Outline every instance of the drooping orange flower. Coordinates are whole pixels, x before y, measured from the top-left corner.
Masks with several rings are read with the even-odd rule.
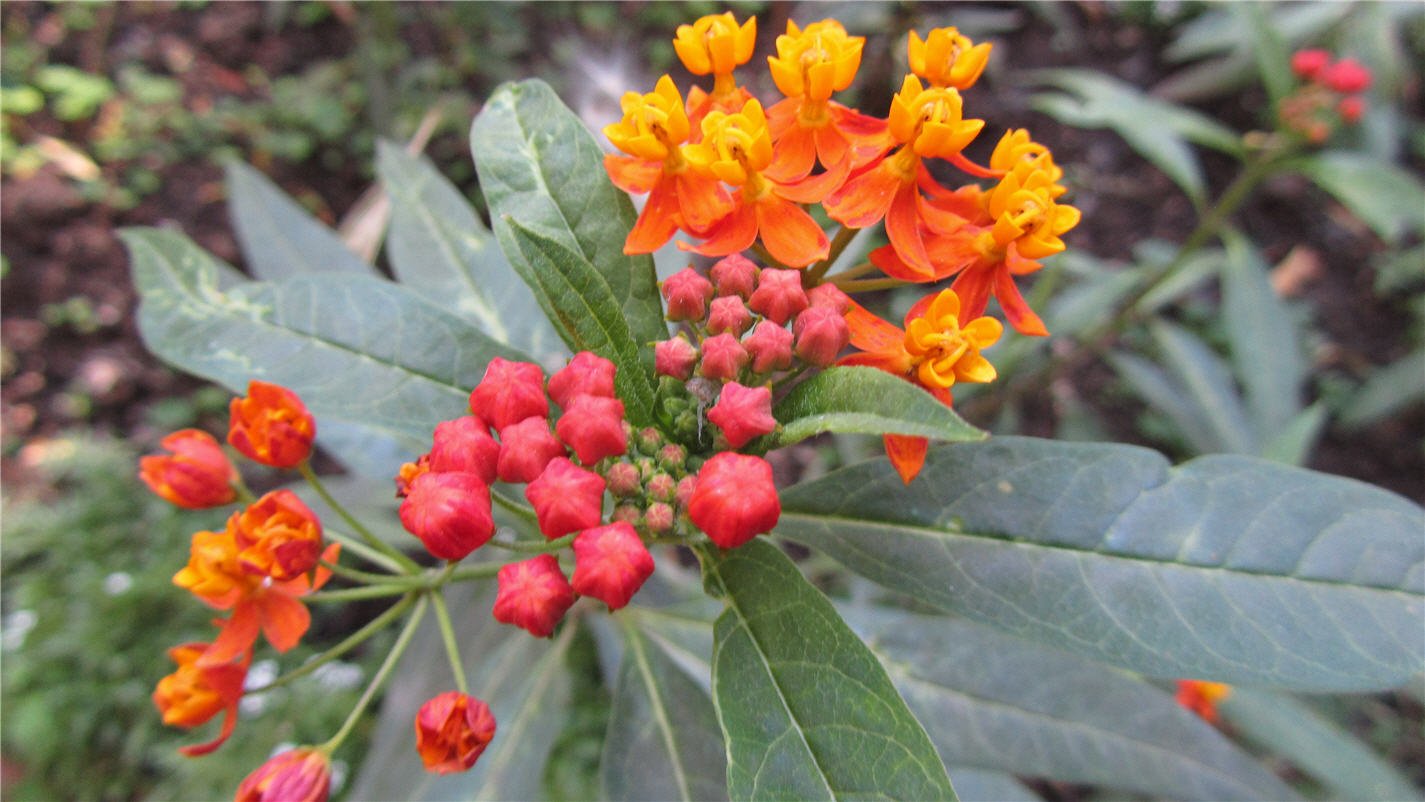
[[[249,383],[248,396],[233,399],[231,403],[228,442],[242,454],[262,464],[280,468],[294,467],[310,455],[316,431],[314,418],[297,395],[287,388],[275,384],[254,380]]]
[[[951,389],[956,382],[985,383],[996,378],[996,370],[979,352],[994,344],[1002,334],[1002,325],[994,318],[966,316],[955,291],[948,289],[921,299],[906,313],[904,329],[899,328],[852,302],[846,316],[851,335],[851,345],[861,351],[842,358],[837,364],[875,367],[918,384],[948,406],[952,403]],[[928,443],[926,438],[891,434],[883,436],[888,457],[905,483],[910,483],[923,464]]]
[[[623,245],[626,254],[649,253],[661,248],[680,228],[698,237],[731,209],[731,201],[717,180],[691,170],[683,151],[692,129],[682,99],[671,78],[665,74],[659,80],[654,91],[646,94],[626,93],[621,102],[624,115],[621,121],[605,127],[603,131],[613,145],[628,155],[607,154],[604,158],[605,169],[616,186],[632,194],[649,193],[649,198]]]
[[[415,717],[416,749],[427,771],[443,774],[465,771],[472,767],[492,740],[496,732],[497,723],[488,705],[478,698],[456,691],[449,691],[435,696],[424,703]]]
[[[190,509],[203,509],[224,505],[234,500],[236,493],[233,484],[238,478],[238,472],[212,436],[202,430],[185,429],[166,435],[159,445],[172,454],[143,456],[140,461],[140,477],[155,494],[177,506]]]
[[[233,802],[327,802],[331,783],[331,758],[323,748],[301,747],[277,754],[253,771],[240,783]]]
[[[829,255],[829,242],[820,225],[797,204],[821,200],[798,192],[798,185],[777,183],[763,174],[773,160],[773,150],[766,118],[761,105],[756,99],[750,99],[736,115],[713,111],[702,122],[703,140],[686,148],[687,159],[700,171],[739,189],[733,210],[709,231],[705,243],[687,249],[707,256],[722,256],[747,250],[761,236],[762,243],[774,259],[790,267],[804,267]]]
[[[690,91],[688,101],[689,116],[695,126],[711,111],[737,112],[751,96],[744,88],[737,85],[733,75],[735,68],[749,61],[754,50],[757,30],[755,16],[739,25],[731,11],[720,14],[703,16],[691,24],[679,25],[672,43],[680,60],[690,73],[700,76],[713,74],[714,88],[710,94],[697,87]]]
[[[966,90],[976,82],[986,66],[992,45],[988,43],[975,44],[953,27],[932,29],[924,41],[915,31],[911,31],[908,40],[908,61],[911,72],[935,87],[945,87]]]
[[[241,659],[212,662],[202,659],[211,647],[205,643],[188,643],[170,649],[167,654],[177,665],[176,670],[158,681],[152,698],[166,725],[190,728],[202,725],[221,712],[225,716],[219,736],[209,743],[181,747],[180,752],[191,757],[206,754],[218,748],[231,734],[236,724],[238,708],[251,657],[251,652],[242,653]]]
[[[1177,690],[1175,698],[1178,704],[1196,714],[1209,723],[1217,723],[1219,719],[1217,704],[1227,698],[1232,692],[1231,686],[1223,683],[1199,680],[1176,680]]]
[[[242,569],[249,573],[279,581],[286,581],[311,571],[316,565],[322,546],[322,528],[317,516],[290,490],[281,489],[267,494],[234,516],[232,526],[236,543],[239,549],[238,560]]]

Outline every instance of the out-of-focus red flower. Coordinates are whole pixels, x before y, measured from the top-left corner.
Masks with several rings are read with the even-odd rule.
[[[780,516],[780,505],[770,464],[760,457],[729,452],[717,453],[702,466],[687,506],[690,519],[722,549],[730,549],[741,545],[759,534],[769,532],[774,528]]]
[[[427,771],[442,774],[464,771],[472,767],[494,737],[496,730],[496,721],[487,704],[472,696],[454,690],[437,695],[422,705],[415,718],[416,747]]]
[[[419,476],[411,484],[408,494],[400,506],[399,515],[404,527],[419,538],[432,555],[444,560],[460,560],[487,542],[495,532],[489,487],[475,474],[454,472],[432,473]]]
[[[586,395],[611,398],[615,396],[616,366],[611,361],[589,351],[581,351],[573,357],[567,365],[551,376],[548,385],[548,394],[562,408],[567,408],[570,400],[579,395]]]
[[[655,562],[631,524],[622,521],[583,531],[575,539],[573,545],[576,562],[571,584],[576,592],[599,599],[607,604],[611,611],[624,607],[655,569]]]
[[[541,416],[527,418],[517,423],[500,429],[501,446],[497,466],[498,477],[502,482],[527,483],[537,478],[551,460],[566,455],[565,447],[550,430],[548,420]]]
[[[624,424],[624,404],[616,398],[586,395],[578,395],[570,399],[563,414],[556,423],[557,436],[572,449],[582,464],[590,467],[604,458],[624,454],[627,449],[627,434]]]
[[[282,752],[271,758],[247,776],[238,787],[234,802],[325,802],[329,796],[331,781],[331,768],[330,759],[326,752],[315,748],[303,747]]]
[[[428,460],[428,470],[436,472],[461,472],[475,474],[488,484],[496,480],[500,445],[491,435],[487,423],[477,416],[469,415],[441,422],[434,429],[432,447]]]
[[[1372,82],[1373,77],[1371,71],[1355,59],[1346,58],[1326,67],[1320,75],[1320,81],[1329,88],[1339,93],[1350,94],[1361,92],[1368,88]]]
[[[155,494],[177,506],[190,509],[202,509],[220,506],[233,501],[237,495],[232,483],[239,477],[237,471],[214,438],[201,430],[185,429],[167,435],[160,444],[171,455],[151,455],[141,458],[139,476]]]
[[[1353,125],[1359,122],[1365,111],[1366,105],[1364,99],[1358,95],[1353,95],[1341,99],[1337,105],[1337,112],[1345,123]]]
[[[316,565],[323,546],[322,527],[317,517],[291,490],[279,489],[265,495],[234,516],[231,525],[238,549],[238,561],[243,571],[279,581],[291,580],[312,570]]]
[[[560,568],[557,558],[551,554],[542,554],[531,559],[502,566],[497,576],[498,590],[492,617],[501,622],[521,627],[537,637],[549,637],[555,626],[575,601],[575,592]]]
[[[278,385],[255,380],[249,383],[247,396],[231,401],[228,443],[244,455],[262,464],[280,468],[290,468],[300,463],[310,455],[316,431],[315,420],[298,396],[294,392]]]
[[[770,387],[748,388],[736,382],[729,382],[723,386],[717,401],[707,415],[708,419],[720,428],[732,448],[740,448],[754,438],[772,432],[778,424],[771,412],[772,400]]]
[[[1222,683],[1198,680],[1176,680],[1177,690],[1175,698],[1178,704],[1196,714],[1209,723],[1217,723],[1219,719],[1217,705],[1231,695],[1232,687]]]
[[[188,643],[170,649],[167,654],[177,665],[177,670],[159,680],[152,698],[166,725],[191,728],[204,724],[221,712],[225,715],[220,734],[216,739],[205,744],[182,747],[179,751],[190,756],[206,754],[218,748],[231,734],[237,722],[238,709],[251,656],[249,651],[239,660],[206,665],[200,661],[210,646],[205,643]]]
[[[551,540],[570,533],[598,525],[602,518],[603,495],[606,487],[605,479],[590,471],[576,465],[564,456],[551,460],[540,476],[526,486],[525,495],[534,508],[541,532]]]
[[[538,365],[495,357],[491,360],[480,382],[472,391],[469,402],[471,411],[498,431],[531,417],[547,417],[549,409],[544,387],[544,374]]]
[[[1297,52],[1292,55],[1290,62],[1293,72],[1300,77],[1307,80],[1315,80],[1331,62],[1331,54],[1325,50],[1319,49],[1306,49]]]

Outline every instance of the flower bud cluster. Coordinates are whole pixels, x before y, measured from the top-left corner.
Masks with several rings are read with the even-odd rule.
[[[1324,143],[1339,125],[1356,125],[1365,112],[1366,104],[1363,94],[1372,83],[1373,77],[1369,69],[1350,57],[1334,61],[1330,52],[1319,49],[1305,49],[1292,54],[1291,65],[1293,72],[1307,83],[1281,100],[1278,110],[1279,118],[1285,127],[1317,145]]]

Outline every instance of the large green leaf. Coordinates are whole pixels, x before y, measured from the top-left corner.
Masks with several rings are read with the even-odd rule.
[[[511,345],[545,362],[567,353],[529,289],[510,266],[491,235],[461,193],[424,158],[408,154],[403,147],[384,141],[378,143],[377,168],[383,185],[392,198],[391,224],[387,239],[387,253],[395,278],[427,298],[470,320],[495,340]]]
[[[1301,410],[1300,391],[1306,376],[1306,364],[1301,352],[1302,337],[1285,305],[1270,284],[1267,267],[1249,242],[1235,232],[1226,236],[1227,256],[1223,270],[1223,317],[1229,335],[1235,371],[1243,386],[1255,429],[1263,440],[1270,439],[1285,428]]]
[[[964,421],[948,407],[920,388],[888,373],[870,367],[833,367],[796,386],[775,408],[774,414],[783,427],[774,437],[774,447],[787,445],[822,432],[865,433],[873,434],[892,433],[955,441],[984,439],[985,434]]]
[[[1397,165],[1364,154],[1342,151],[1326,151],[1293,161],[1291,167],[1309,178],[1335,197],[1385,240],[1395,242],[1409,233],[1425,230],[1425,184]]]
[[[726,759],[716,713],[707,691],[683,671],[656,642],[641,631],[635,609],[615,617],[623,634],[624,649],[601,766],[602,792],[607,800],[705,800],[726,799]]]
[[[276,280],[307,273],[336,272],[357,275],[375,276],[375,271],[347,247],[336,233],[314,218],[260,172],[240,162],[230,162],[226,170],[230,212],[235,232],[247,263],[256,277],[267,280]]]
[[[498,242],[568,344],[577,349],[588,334],[574,331],[589,307],[595,308],[606,326],[610,317],[621,318],[623,327],[607,326],[612,339],[603,355],[619,363],[620,375],[634,371],[619,361],[630,348],[639,355],[638,383],[645,385],[651,404],[652,342],[668,337],[651,256],[623,254],[623,243],[636,218],[629,198],[610,183],[602,166],[602,152],[583,125],[546,84],[533,80],[501,86],[491,97],[471,127],[471,148]],[[640,394],[636,397],[622,396],[641,423],[652,418]],[[535,264],[529,260],[535,254],[542,255]],[[546,275],[549,270],[562,273],[558,277]],[[527,234],[516,237],[519,227]]]
[[[438,422],[463,414],[469,393],[492,357],[524,358],[518,351],[496,343],[466,322],[401,287],[382,280],[343,274],[318,274],[296,277],[278,284],[233,282],[234,272],[179,234],[151,229],[128,229],[121,233],[132,255],[134,279],[142,298],[138,321],[147,346],[166,361],[242,393],[251,378],[277,382],[297,392],[316,416],[361,425],[418,452],[428,447],[430,433]]]
[[[840,611],[879,657],[908,704],[923,723],[947,765],[976,767],[1069,782],[1086,783],[1170,798],[1207,800],[1295,798],[1290,788],[1209,725],[1182,709],[1169,694],[1131,675],[1079,657],[961,620],[919,615],[883,608],[842,606]],[[954,773],[960,793],[960,774]]]
[[[873,460],[784,491],[778,533],[819,550],[866,577],[944,610],[958,612],[1027,637],[1154,676],[1207,678],[1237,683],[1325,690],[1362,690],[1395,686],[1425,667],[1425,538],[1425,511],[1398,496],[1362,483],[1239,456],[1206,456],[1172,469],[1160,454],[1136,447],[1005,437],[933,448],[918,479],[905,487],[885,460]]]
[[[726,609],[715,624],[712,683],[718,715],[727,744],[729,796],[735,799],[834,799],[870,797],[923,800],[955,798],[945,770],[922,726],[911,714],[874,656],[843,622],[829,601],[803,578],[794,564],[772,544],[759,539],[726,553],[705,555],[705,571],[725,594]]]

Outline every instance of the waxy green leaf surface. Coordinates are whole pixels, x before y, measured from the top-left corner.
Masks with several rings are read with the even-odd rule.
[[[1398,496],[1362,483],[1243,457],[1207,456],[1173,468],[1156,452],[1130,446],[1060,443],[1029,438],[1005,437],[932,449],[918,479],[905,487],[884,460],[872,460],[782,492],[783,514],[776,533],[817,549],[872,580],[931,605],[1005,628],[1014,633],[1153,676],[1206,678],[1229,682],[1326,691],[1366,690],[1396,686],[1425,667],[1425,511]]]
[[[867,367],[832,367],[799,384],[775,406],[774,415],[783,427],[775,436],[774,447],[790,444],[822,432],[877,434],[892,433],[955,441],[984,439],[985,434],[967,423],[949,408],[918,387],[886,372]]]
[[[725,592],[726,609],[715,624],[713,656],[713,695],[728,748],[728,795],[734,799],[818,799],[879,798],[925,800],[955,798],[943,765],[920,723],[914,718],[873,655],[846,625],[826,598],[803,578],[794,564],[773,545],[759,539],[709,560],[704,569]]]
[[[333,272],[374,277],[377,272],[347,247],[336,233],[316,219],[256,169],[239,162],[231,162],[227,168],[227,183],[232,222],[244,256],[253,274],[259,279],[278,280],[301,274]]]

